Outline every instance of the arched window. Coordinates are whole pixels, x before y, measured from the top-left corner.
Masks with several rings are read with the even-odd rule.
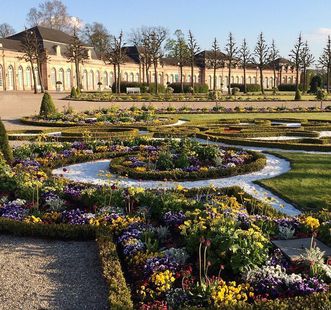
[[[125,72],[124,75],[124,81],[128,82],[128,73]]]
[[[26,69],[26,79],[25,77],[26,87],[29,89],[31,89],[31,69],[32,68],[28,67]]]
[[[72,86],[71,81],[71,71],[72,70],[68,69],[66,71],[65,87],[65,89],[70,90]]]
[[[270,87],[274,87],[273,78],[271,76],[270,81]]]
[[[231,82],[233,85],[234,81],[234,76],[232,76],[231,78]]]
[[[285,75],[283,78],[283,83],[286,84],[287,82],[287,77]]]
[[[139,73],[136,73],[136,77],[135,81],[138,82],[140,81],[140,78]]]
[[[268,88],[269,88],[269,80],[267,76],[265,79],[265,87]]]
[[[57,69],[53,68],[51,70],[51,84],[54,89],[55,89],[56,85],[56,79],[57,81],[56,76],[56,70]]]
[[[65,86],[64,83],[64,71],[62,67],[59,71],[58,77],[58,81],[62,83],[61,86],[62,84],[63,90]]]
[[[105,70],[103,76],[103,81],[102,81],[104,86],[108,87],[109,84],[108,79],[108,74]]]
[[[8,82],[7,89],[9,90],[13,90],[14,88],[14,71],[13,66],[10,65],[8,68]]]
[[[213,84],[213,80],[212,76],[209,76],[209,89],[212,89]]]
[[[18,69],[18,88],[21,90],[23,90],[24,87],[22,86],[24,85],[23,78],[23,69],[21,65]]]
[[[254,80],[254,84],[257,84],[257,77],[254,77],[253,80]]]
[[[174,83],[174,76],[175,75],[171,74],[171,83]]]
[[[91,69],[89,73],[88,85],[88,89],[90,90],[94,90],[94,73]]]
[[[100,73],[98,70],[96,73],[96,84],[99,88],[98,82],[99,83],[101,79],[100,75]]]
[[[0,66],[0,88],[3,89],[3,69],[1,65]]]
[[[240,80],[239,82],[239,78],[240,77],[236,76],[236,83],[239,84]]]
[[[131,72],[130,75],[130,79],[129,80],[130,82],[134,82],[134,73]]]
[[[163,84],[162,74],[159,74],[158,77],[158,84]]]
[[[87,70],[84,70],[83,75],[83,88],[84,90],[88,90],[88,86],[89,82],[88,81],[88,75]]]
[[[191,82],[191,75],[188,75],[187,78],[187,82]]]
[[[252,84],[252,77],[250,75],[248,78],[248,84]]]
[[[113,80],[113,72],[110,72],[109,75],[109,86],[113,86],[112,85],[114,81]]]

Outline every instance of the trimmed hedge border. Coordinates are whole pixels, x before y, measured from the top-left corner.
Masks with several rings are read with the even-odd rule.
[[[195,136],[198,138],[207,139],[211,141],[218,142],[226,143],[226,144],[243,146],[264,147],[275,148],[289,150],[315,151],[327,152],[331,152],[331,145],[325,145],[303,144],[288,143],[272,142],[259,141],[249,140],[243,140],[234,138],[230,138],[218,136],[209,135],[207,134],[199,133]]]
[[[116,309],[120,310],[125,309],[133,309],[133,303],[131,297],[131,293],[123,273],[121,263],[118,255],[116,246],[110,233],[105,229],[100,229],[97,234],[97,238],[96,241],[98,246],[100,259],[103,271],[103,275],[106,280],[108,284],[109,291],[108,296],[108,301],[111,309]]]
[[[95,239],[96,232],[94,227],[90,225],[80,225],[58,224],[51,224],[29,223],[20,222],[0,217],[0,233],[7,234],[12,234],[18,236],[26,236],[44,238],[66,240],[78,240],[82,241]]]
[[[161,171],[154,171],[138,172],[131,168],[122,166],[120,162],[126,158],[121,157],[117,157],[110,162],[110,171],[122,175],[128,175],[128,177],[136,179],[151,180],[165,180],[163,179],[180,181],[187,180],[201,180],[213,178],[220,178],[244,174],[261,170],[266,164],[266,158],[262,154],[254,152],[248,151],[253,157],[253,161],[247,164],[233,168],[219,169],[211,169],[205,172],[198,171],[196,172],[187,172],[179,170]]]

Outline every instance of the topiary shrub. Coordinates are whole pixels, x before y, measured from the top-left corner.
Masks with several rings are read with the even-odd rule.
[[[278,90],[281,91],[296,91],[296,85],[294,84],[281,84],[279,85],[278,86]],[[299,90],[302,91],[302,86],[300,83],[299,88]]]
[[[296,101],[300,101],[301,99],[301,94],[300,90],[296,90],[295,96],[294,100]]]
[[[320,88],[318,90],[317,88],[316,95],[316,99],[322,101],[327,99],[327,92]]]
[[[246,84],[246,92],[257,92],[261,91],[261,88],[259,84]],[[232,88],[239,88],[240,92],[244,92],[244,84],[236,83],[231,83],[230,86]]]
[[[39,115],[42,116],[47,117],[47,116],[56,112],[56,109],[53,101],[51,95],[47,92],[46,91],[42,99]]]
[[[9,163],[13,161],[13,156],[11,147],[9,146],[7,133],[3,123],[0,119],[0,151],[3,155],[4,159]]]
[[[207,84],[195,83],[194,86],[194,93],[207,93],[208,91],[208,86]],[[174,93],[181,93],[181,84],[177,82],[176,83],[172,83],[167,86],[170,87],[174,90]],[[192,92],[191,85],[192,84],[185,82],[187,83],[183,83],[184,93],[190,93]]]
[[[241,90],[237,87],[233,87],[232,90],[232,95],[237,95],[240,91]]]
[[[71,98],[77,98],[77,93],[75,87],[72,87],[70,95]]]
[[[77,97],[80,97],[81,93],[81,89],[78,87],[77,86],[76,91]]]

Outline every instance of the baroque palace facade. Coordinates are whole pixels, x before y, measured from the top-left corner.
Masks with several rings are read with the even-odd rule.
[[[35,31],[41,46],[48,56],[47,63],[42,64],[41,73],[45,90],[59,90],[68,91],[76,84],[75,68],[74,63],[68,62],[65,54],[68,46],[72,40],[71,36],[63,32],[38,26],[25,31]],[[32,69],[37,72],[37,68],[31,68],[30,63],[23,60],[22,45],[25,36],[24,31],[0,40],[0,91],[31,91],[33,87]],[[83,90],[93,91],[99,89],[99,84],[104,89],[108,89],[114,81],[113,65],[107,64],[98,57],[92,47],[86,46],[90,58],[80,65],[81,82]],[[139,48],[132,46],[126,48],[127,59],[121,67],[121,81],[142,82],[145,72],[140,61]],[[196,65],[194,69],[194,82],[199,83],[206,83],[211,90],[213,86],[213,70],[207,67],[209,51],[202,51],[196,55]],[[176,61],[170,58],[164,58],[158,68],[158,81],[162,84],[180,82],[180,70]],[[279,58],[276,63],[276,85],[283,84],[295,84],[295,70],[287,59]],[[217,90],[227,90],[228,82],[228,70],[225,64],[224,68],[217,69],[216,78]],[[260,84],[259,69],[254,65],[249,65],[246,71],[246,84]],[[269,89],[273,88],[273,71],[270,64],[263,70],[264,88]],[[232,70],[230,83],[244,83],[243,70],[240,66],[235,66]],[[192,69],[186,65],[183,69],[183,81],[190,82]],[[154,81],[153,67],[151,68],[150,81]],[[226,65],[226,55],[224,59]]]

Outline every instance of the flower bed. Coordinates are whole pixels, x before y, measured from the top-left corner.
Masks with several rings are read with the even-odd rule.
[[[153,109],[139,109],[134,107],[130,109],[119,109],[114,107],[109,109],[103,109],[76,113],[72,111],[62,112],[57,112],[47,116],[37,116],[25,117],[20,120],[24,123],[31,125],[59,127],[84,126],[89,125],[118,126],[122,127],[127,126],[144,127],[154,125],[163,125],[170,124],[174,122],[173,118],[169,117],[159,117],[155,114]]]
[[[331,214],[326,211],[314,216],[308,215],[292,218],[282,216],[266,205],[259,202],[237,189],[218,189],[213,187],[191,190],[179,186],[173,191],[146,191],[140,188],[119,189],[113,182],[106,186],[93,186],[71,183],[61,178],[51,178],[47,169],[67,163],[105,155],[112,156],[162,149],[163,141],[155,141],[154,146],[141,138],[127,141],[110,142],[34,144],[15,149],[15,161],[11,167],[0,157],[0,232],[66,239],[88,239],[97,236],[104,275],[109,285],[109,300],[111,308],[120,309],[214,308],[245,309],[268,309],[269,305],[291,307],[291,297],[298,296],[294,300],[300,305],[318,305],[322,302],[327,305],[329,296],[330,270],[318,250],[312,249],[304,255],[300,264],[289,262],[271,243],[272,239],[281,239],[309,237],[313,234],[327,244],[331,244],[329,231],[331,227]],[[211,152],[216,150],[201,148]]]
[[[113,159],[110,163],[110,171],[122,175],[126,175],[132,178],[139,179],[162,180],[192,180],[225,177],[236,175],[259,170],[263,168],[266,162],[264,156],[258,153],[234,149],[229,149],[211,145],[204,145],[186,140],[170,140],[170,142],[166,142],[156,147],[155,146],[147,147],[139,152],[139,154],[124,156]]]

